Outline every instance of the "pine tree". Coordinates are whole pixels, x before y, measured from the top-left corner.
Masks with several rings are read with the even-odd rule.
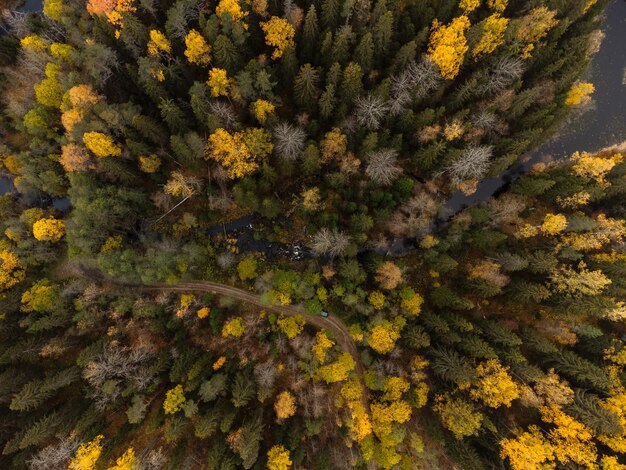
[[[250,379],[247,374],[243,372],[239,372],[236,376],[231,389],[233,405],[238,408],[245,406],[256,393],[254,381]]]
[[[476,375],[474,370],[466,359],[453,350],[433,349],[431,353],[432,360],[431,365],[433,371],[436,375],[444,380],[458,384],[468,383],[472,383],[476,380]]]
[[[305,64],[300,67],[300,70],[294,81],[293,89],[295,102],[305,109],[312,110],[316,104],[318,93],[319,95],[318,82],[319,78],[318,71],[310,64]]]
[[[356,63],[360,65],[365,74],[372,70],[374,62],[374,43],[372,34],[368,31],[363,35],[354,52],[354,59]]]
[[[618,417],[600,405],[597,396],[591,393],[584,392],[584,390],[576,389],[574,401],[567,409],[568,413],[592,429],[596,434],[613,435],[621,435],[623,430]]]
[[[302,46],[302,51],[301,56],[303,62],[314,62],[315,57],[316,57],[319,34],[319,27],[317,13],[315,7],[312,3],[305,17],[302,33],[302,38],[301,42]]]
[[[347,105],[351,105],[355,98],[363,92],[363,73],[361,67],[357,64],[353,62],[350,62],[343,71],[341,86],[341,95],[343,102]]]
[[[159,106],[162,117],[172,132],[175,133],[183,132],[189,127],[184,113],[176,103],[172,100],[162,100]]]
[[[341,7],[341,0],[323,0],[321,10],[321,18],[322,24],[325,28],[334,29],[336,28],[339,20],[339,16]]]
[[[220,34],[216,39],[212,46],[215,59],[215,66],[226,70],[230,74],[234,73],[237,65],[240,61],[238,49],[227,36]]]

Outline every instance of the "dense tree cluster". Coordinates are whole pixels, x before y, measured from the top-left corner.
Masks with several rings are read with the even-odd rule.
[[[500,173],[547,136],[572,107],[584,105],[594,85],[577,80],[590,58],[590,40],[606,1],[572,0],[350,1],[180,0],[44,0],[43,14],[5,15],[10,34],[0,37],[2,169],[16,187],[0,199],[0,468],[140,469],[441,468],[621,468],[626,447],[625,355],[621,327],[625,317],[626,163],[618,152],[578,153],[560,164],[539,165],[496,198],[458,213],[437,233],[431,224],[445,195],[457,189],[471,194],[480,179]],[[240,300],[201,291],[199,280],[239,287]],[[393,241],[418,234],[414,249],[401,258],[387,257]]]

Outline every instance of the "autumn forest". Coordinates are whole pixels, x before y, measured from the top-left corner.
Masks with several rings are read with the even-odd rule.
[[[592,103],[595,87],[585,74],[600,46],[606,0],[44,0],[40,11],[3,10],[0,43],[0,469],[41,470],[269,470],[626,469],[626,162],[619,147],[591,148],[529,165],[480,201],[445,212],[451,195],[476,195],[481,181],[507,173]]]

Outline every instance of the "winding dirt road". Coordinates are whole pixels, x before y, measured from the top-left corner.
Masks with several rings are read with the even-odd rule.
[[[350,353],[356,363],[356,369],[362,388],[361,400],[363,405],[369,412],[368,390],[365,385],[363,375],[365,370],[356,345],[349,333],[346,325],[338,318],[332,315],[325,317],[307,314],[303,307],[298,305],[280,305],[268,306],[262,303],[259,295],[228,285],[207,281],[188,281],[172,285],[148,285],[134,286],[144,290],[164,290],[180,292],[204,292],[227,296],[248,303],[289,316],[301,315],[310,324],[320,329],[324,329],[332,332],[336,343],[344,350]],[[368,470],[374,470],[378,468],[372,460],[366,463]]]

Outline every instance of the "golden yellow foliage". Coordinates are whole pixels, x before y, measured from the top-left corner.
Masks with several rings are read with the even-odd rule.
[[[350,371],[354,370],[356,364],[350,353],[346,352],[340,354],[336,361],[318,368],[314,375],[315,380],[322,380],[328,383],[333,383],[343,381],[347,379]]]
[[[600,294],[606,287],[612,283],[611,279],[604,275],[601,270],[589,271],[582,260],[578,266],[578,270],[568,266],[554,269],[551,274],[551,285],[555,292],[571,297],[580,297],[584,295],[593,296]]]
[[[37,51],[44,51],[48,48],[48,44],[39,35],[34,34],[23,37],[20,41],[20,45],[24,48],[31,49]]]
[[[322,161],[327,162],[334,159],[340,160],[347,152],[347,136],[343,134],[339,128],[333,128],[332,130],[326,133],[320,145]]]
[[[240,4],[237,0],[220,0],[215,10],[216,15],[219,17],[225,13],[229,13],[233,21],[237,23],[241,21],[248,13],[243,11]],[[241,24],[247,29],[247,25],[244,23]]]
[[[33,224],[33,234],[36,239],[42,241],[50,241],[55,242],[60,240],[65,235],[65,221],[57,219],[50,217],[52,218],[44,218],[39,220]]]
[[[272,59],[276,59],[281,57],[286,49],[294,46],[295,31],[292,25],[285,19],[274,16],[272,16],[269,21],[260,23],[260,25],[265,34],[266,44],[275,48],[272,54]]]
[[[51,63],[47,63],[45,70],[46,77],[39,84],[34,87],[37,102],[45,106],[57,108],[62,104],[63,92],[61,84],[58,80],[58,76],[61,69],[59,65]]]
[[[480,55],[492,53],[496,48],[504,43],[504,35],[508,25],[509,19],[502,17],[499,13],[495,13],[485,19],[483,26],[483,32],[480,41],[475,46],[472,51],[472,55],[477,59]]]
[[[545,215],[543,223],[541,229],[544,234],[551,235],[555,235],[561,232],[567,228],[567,220],[564,214],[553,214],[549,213]]]
[[[120,156],[122,152],[122,148],[117,144],[114,141],[111,136],[98,132],[88,132],[83,135],[83,141],[86,147],[95,155],[102,158],[105,157],[116,156]]]
[[[122,245],[122,235],[117,235],[115,236],[109,236],[105,241],[101,247],[100,252],[103,253],[108,253],[115,250],[120,248]]]
[[[547,469],[554,468],[554,465],[549,465],[546,463],[554,461],[554,448],[543,436],[540,430],[537,426],[531,425],[528,430],[515,439],[504,438],[500,443],[500,455],[502,459],[508,458],[511,466],[513,470],[518,470],[537,469],[542,468]]]
[[[214,370],[218,370],[222,368],[226,362],[226,358],[225,356],[221,356],[213,363],[212,368]]]
[[[396,377],[388,377],[385,381],[383,388],[384,394],[382,397],[382,400],[387,401],[395,401],[400,400],[403,394],[409,390],[410,384],[402,377]]]
[[[596,447],[592,440],[593,434],[590,428],[571,417],[564,412],[557,406],[553,404],[539,409],[543,418],[541,419],[547,423],[551,423],[555,426],[548,432],[548,437],[553,447],[554,455],[559,462],[564,465],[571,463],[577,464],[589,468],[593,468],[597,458]]]
[[[502,13],[506,9],[508,2],[508,0],[487,0],[487,3],[488,7],[496,11],[497,12]]]
[[[595,180],[600,186],[605,186],[606,182],[605,177],[615,166],[623,161],[623,157],[621,153],[616,153],[609,157],[593,156],[586,152],[575,152],[570,159],[574,162],[572,169],[575,174],[581,177]]]
[[[421,310],[424,300],[422,296],[410,288],[403,288],[400,293],[401,301],[401,307],[405,310],[412,315],[416,316],[420,314]]]
[[[508,373],[508,367],[504,367],[495,359],[491,359],[481,363],[476,367],[476,371],[478,378],[478,385],[470,391],[471,397],[476,400],[482,400],[487,406],[495,408],[502,406],[510,407],[512,401],[520,396],[520,392],[519,388]]]
[[[475,10],[480,4],[480,0],[460,0],[459,4],[459,8],[461,9],[466,13],[468,13]]]
[[[550,10],[544,6],[535,8],[520,20],[516,33],[516,38],[527,46],[523,47],[522,57],[526,58],[530,57],[531,53],[537,42],[546,36],[549,30],[558,24],[558,20],[555,19],[556,11]]]
[[[241,132],[237,132],[232,135],[224,129],[220,128],[210,135],[208,145],[208,157],[223,165],[228,171],[229,177],[233,179],[244,176],[255,171],[259,166],[259,162],[264,160],[266,156],[270,154],[273,149],[270,136],[264,129],[256,128],[248,128]]]
[[[14,286],[25,279],[26,270],[26,266],[19,258],[19,257],[10,251],[6,250],[2,250],[0,253],[0,290],[5,290]]]
[[[289,470],[293,463],[290,457],[290,453],[284,446],[280,445],[275,445],[267,453],[268,457],[268,461],[267,466],[268,470]]]
[[[185,37],[185,42],[186,48],[184,54],[189,62],[196,65],[205,66],[209,64],[211,60],[211,48],[202,35],[196,29],[191,29]]]
[[[452,79],[457,76],[468,48],[465,32],[470,26],[469,19],[465,16],[460,16],[452,20],[449,25],[442,25],[436,20],[433,21],[432,30],[429,41],[429,45],[428,52],[431,58],[438,66],[443,77],[447,79]]]
[[[72,459],[68,462],[68,470],[94,470],[96,467],[96,463],[100,456],[102,450],[102,446],[101,442],[104,436],[103,435],[99,435],[91,441],[87,443],[81,443]]]
[[[155,154],[140,156],[139,159],[139,167],[143,172],[148,173],[155,173],[160,168],[161,162],[160,158]]]
[[[252,112],[256,118],[261,124],[265,123],[267,116],[273,113],[276,107],[270,102],[262,99],[258,99],[252,103],[251,108]]]
[[[274,404],[274,409],[279,420],[283,420],[295,415],[296,411],[296,401],[294,396],[288,391],[283,391],[278,395],[276,400]]]
[[[107,470],[135,470],[137,465],[137,461],[133,447],[131,447],[126,450],[124,454],[117,459],[115,465],[107,468]]]
[[[436,396],[434,409],[439,415],[444,426],[454,434],[457,439],[461,439],[465,437],[476,435],[482,424],[483,416],[475,410],[471,403],[455,398],[440,396]]]
[[[178,384],[177,386],[167,391],[165,401],[164,399],[163,407],[165,414],[173,414],[181,409],[186,400],[183,388],[181,384]]]
[[[240,337],[244,334],[246,326],[244,321],[242,317],[235,317],[224,323],[221,333],[223,337],[232,336],[236,337]]]
[[[406,321],[401,317],[396,317],[393,322],[393,323],[388,320],[382,320],[380,323],[373,326],[367,336],[368,345],[377,352],[381,354],[385,354],[391,351],[395,347],[395,343],[400,337],[400,332]]]
[[[578,82],[572,86],[568,92],[565,100],[565,104],[572,107],[580,104],[583,102],[587,103],[589,100],[589,95],[595,91],[595,87],[592,83],[584,82]]]
[[[317,332],[315,342],[312,347],[312,351],[320,364],[322,364],[326,361],[327,355],[327,351],[334,346],[335,342],[329,339],[325,330],[321,330]]]
[[[385,297],[383,293],[379,291],[374,291],[369,294],[368,298],[368,302],[377,310],[381,310],[384,306],[385,301]]]
[[[222,96],[228,96],[230,87],[230,81],[228,78],[226,70],[218,68],[212,68],[209,72],[209,78],[207,84],[210,88],[211,96],[215,97]]]
[[[299,335],[303,330],[306,323],[305,318],[301,315],[297,315],[295,316],[289,316],[281,318],[277,320],[277,324],[281,331],[290,339],[292,339]]]
[[[151,29],[149,35],[150,39],[147,45],[149,55],[156,56],[162,52],[167,54],[171,54],[171,43],[163,33],[157,30]]]

